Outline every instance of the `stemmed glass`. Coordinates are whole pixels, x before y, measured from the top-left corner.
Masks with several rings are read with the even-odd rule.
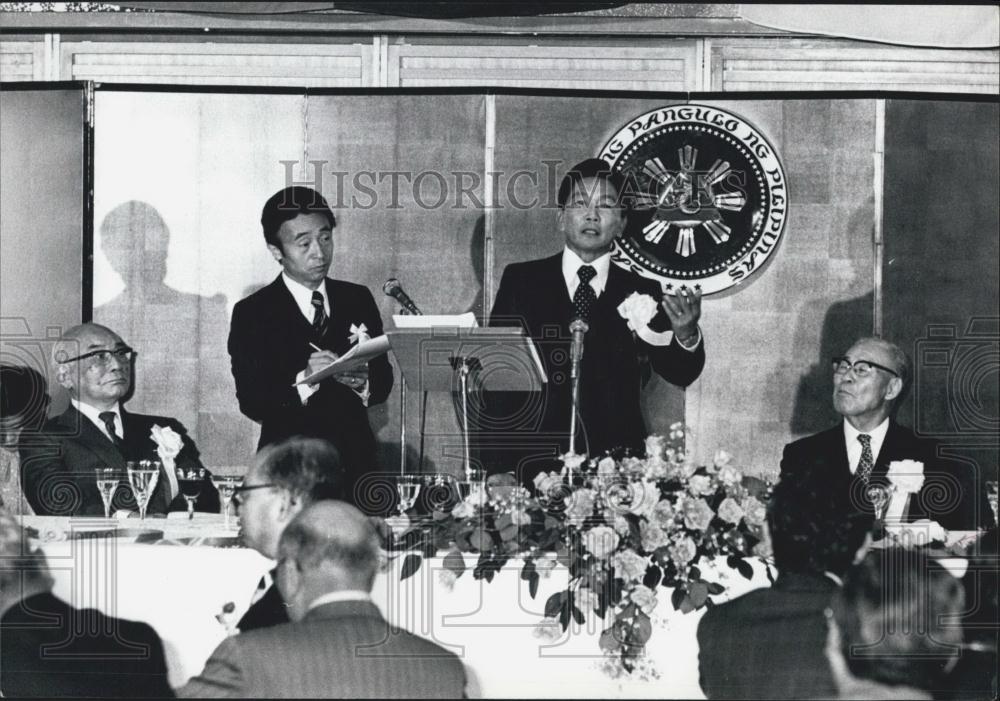
[[[113,496],[118,486],[120,479],[120,472],[114,468],[95,468],[96,483],[102,499],[104,507],[105,518],[110,519],[110,508]]]
[[[399,499],[397,506],[400,516],[404,515],[405,511],[413,507],[422,485],[423,479],[421,475],[400,475],[396,477],[396,486]]]
[[[179,487],[183,496],[187,503],[187,508],[189,520],[193,520],[194,508],[195,503],[200,495],[202,484],[205,474],[204,468],[193,469],[185,471],[183,468],[177,467],[176,472]]]
[[[235,475],[213,475],[212,480],[213,485],[219,493],[222,512],[224,515],[224,530],[230,530],[230,507],[236,488],[242,480],[242,477]]]
[[[140,512],[140,523],[144,522],[149,501],[156,487],[160,470],[160,462],[153,460],[144,460],[137,462],[127,462],[127,469],[128,479]]]
[[[986,486],[988,501],[994,516],[995,523],[998,523],[998,481],[994,480],[985,482]]]

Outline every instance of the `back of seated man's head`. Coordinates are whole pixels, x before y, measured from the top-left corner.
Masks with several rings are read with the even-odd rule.
[[[818,490],[815,482],[793,472],[785,475],[774,488],[767,510],[767,520],[775,563],[780,573],[794,572],[821,575],[828,572],[840,577],[851,566],[869,531],[870,523],[853,509],[847,508],[846,496]]]
[[[929,690],[934,688],[956,658],[963,636],[959,619],[964,608],[964,595],[961,583],[932,558],[915,549],[892,548],[870,553],[846,574],[843,587],[834,596],[832,606],[840,640],[840,651],[851,674],[855,677],[890,685],[904,685]]]
[[[51,589],[52,582],[44,555],[40,550],[32,549],[18,521],[5,509],[0,506],[0,616],[20,600]]]
[[[344,472],[338,451],[330,442],[316,438],[292,437],[282,442],[266,446],[259,451],[238,492],[237,500],[241,517],[241,537],[244,543],[273,559],[276,555],[279,536],[286,526],[302,509],[317,500],[340,498],[345,487]]]
[[[349,591],[370,592],[378,569],[380,541],[372,520],[350,504],[333,500],[316,501],[302,510],[283,531],[278,550],[279,562],[277,581],[283,597],[288,605],[290,618],[297,621],[304,617],[313,601],[327,593]]]

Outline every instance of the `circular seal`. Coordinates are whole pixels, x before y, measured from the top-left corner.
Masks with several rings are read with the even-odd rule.
[[[758,271],[778,246],[787,215],[788,193],[784,171],[775,150],[760,131],[736,114],[714,107],[692,103],[659,108],[638,116],[612,135],[599,155],[626,178],[624,197],[633,203],[626,227],[613,248],[612,260],[620,266],[660,281],[666,291],[682,285],[701,289],[704,294],[717,293],[742,282]]]

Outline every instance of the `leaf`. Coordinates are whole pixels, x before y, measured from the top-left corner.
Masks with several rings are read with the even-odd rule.
[[[671,602],[675,610],[680,610],[687,593],[681,586],[674,589],[671,595]]]
[[[690,613],[696,609],[692,600],[691,596],[685,593],[682,600],[679,608],[682,613],[686,614]]]
[[[511,522],[500,528],[499,532],[501,539],[504,543],[514,543],[515,547],[517,545],[516,541],[520,532],[519,527]]]
[[[753,580],[753,567],[743,559],[737,557],[736,565],[736,569],[746,580]]]
[[[559,621],[561,626],[564,631],[567,630],[569,624],[570,618],[570,609],[574,608],[568,605],[564,605],[559,612]]]
[[[600,648],[606,652],[615,652],[621,648],[621,642],[616,634],[616,627],[614,626],[601,632],[599,643]]]
[[[563,605],[563,600],[566,595],[566,592],[557,592],[549,597],[545,604],[544,611],[545,617],[552,618],[556,617]]]
[[[692,582],[690,586],[689,594],[691,602],[695,609],[701,608],[705,603],[708,597],[709,590],[706,582]]]
[[[688,576],[693,580],[701,580],[701,573],[699,568],[695,566],[691,566],[688,572]]]
[[[443,558],[443,565],[445,569],[455,574],[456,578],[461,576],[467,570],[463,555],[457,550],[452,550]]]
[[[533,572],[531,577],[528,581],[529,587],[529,594],[532,599],[536,597],[538,590],[540,580],[540,576],[537,572]]]
[[[477,528],[469,535],[469,541],[472,547],[480,552],[486,552],[493,548],[493,541],[489,534],[482,528]]]
[[[651,589],[655,588],[658,585],[662,578],[662,571],[659,567],[652,565],[647,568],[643,581],[643,584]]]
[[[537,572],[536,566],[534,560],[529,557],[525,559],[525,561],[520,573],[520,579],[522,580],[529,581],[532,574]]]
[[[582,626],[585,622],[585,615],[578,607],[574,605],[571,609],[572,616],[577,624]]]
[[[411,553],[405,557],[402,567],[400,578],[401,581],[406,579],[414,574],[420,567],[422,562],[422,558],[419,554]]]
[[[628,640],[629,643],[635,645],[646,645],[652,634],[652,624],[650,618],[645,614],[641,612],[637,612]]]
[[[721,594],[725,592],[725,588],[722,584],[712,582],[707,584],[709,594],[713,595],[717,595]]]

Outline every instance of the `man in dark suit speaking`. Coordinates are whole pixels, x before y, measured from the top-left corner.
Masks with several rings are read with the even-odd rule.
[[[350,505],[333,500],[315,502],[303,509],[281,533],[278,551],[277,581],[293,622],[238,634],[221,642],[199,675],[178,691],[181,697],[296,698],[460,698],[465,691],[466,675],[459,657],[434,643],[402,630],[392,629],[370,597],[379,562],[379,539],[372,521]]]
[[[911,496],[905,520],[932,519],[949,529],[966,530],[988,525],[991,512],[982,495],[976,471],[963,464],[940,458],[936,441],[918,437],[912,430],[897,423],[891,415],[910,378],[911,364],[904,351],[889,341],[873,337],[857,340],[842,357],[833,358],[833,406],[845,420],[832,428],[786,445],[781,462],[781,480],[790,475],[809,480],[816,489],[850,495],[845,508],[865,513],[874,521],[875,506],[871,499],[876,487],[886,488],[889,462],[913,459],[924,464],[924,481],[920,491]]]
[[[181,424],[173,418],[130,413],[120,404],[131,388],[133,352],[113,330],[88,322],[67,330],[53,348],[55,380],[69,392],[72,404],[63,413],[49,420],[38,434],[22,434],[20,449],[24,495],[37,515],[104,515],[104,505],[96,484],[96,468],[115,468],[123,476],[128,461],[161,460],[161,470],[148,506],[148,514],[161,514],[186,508],[175,470],[183,470],[186,475],[201,474],[203,483],[197,506],[199,510],[218,511],[218,495],[200,461],[197,449]],[[134,510],[136,506],[130,490],[118,488],[113,497],[112,510]]]
[[[683,388],[698,378],[706,359],[699,326],[701,292],[685,288],[677,295],[663,295],[658,284],[611,264],[611,249],[615,238],[625,229],[625,216],[622,205],[623,178],[600,159],[589,159],[574,166],[563,179],[558,194],[557,229],[565,240],[564,250],[548,258],[509,265],[503,274],[490,317],[490,326],[523,326],[538,346],[548,378],[539,396],[508,393],[490,397],[480,424],[483,457],[489,472],[515,471],[522,483],[529,485],[540,471],[553,468],[552,457],[568,451],[571,402],[569,324],[578,317],[590,326],[584,336],[580,394],[580,412],[575,452],[596,456],[609,449],[622,448],[640,449],[647,434],[639,406],[644,366],[647,362],[661,377]],[[650,325],[674,332],[666,345],[653,345],[635,335],[617,309],[634,291],[648,296],[657,313]]]
[[[351,348],[363,333],[373,338],[382,334],[382,323],[375,301],[366,287],[326,277],[333,255],[332,231],[337,222],[323,195],[307,187],[288,187],[276,193],[264,204],[261,220],[266,246],[283,271],[272,283],[237,303],[233,311],[228,347],[241,412],[261,425],[260,447],[297,435],[327,439],[337,447],[352,482],[374,467],[375,439],[367,419],[367,407],[386,401],[393,383],[392,369],[385,354],[369,362],[367,366],[309,385],[292,384],[328,365]]]

